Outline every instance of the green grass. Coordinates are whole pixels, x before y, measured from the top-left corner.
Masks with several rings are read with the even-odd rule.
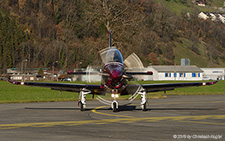
[[[16,103],[37,102],[45,102],[66,101],[73,101],[78,100],[78,93],[66,92],[62,92],[62,94],[58,91],[51,90],[50,88],[31,87],[27,86],[23,86],[13,85],[10,83],[6,81],[0,81],[0,103]],[[170,95],[216,95],[225,94],[225,81],[219,81],[217,84],[212,86],[198,87],[180,88],[173,91],[168,91],[167,94]],[[139,82],[143,84],[146,83],[150,84],[155,83],[169,83],[184,82],[188,82],[186,81],[148,81],[140,82],[142,81]],[[165,97],[163,92],[157,92],[155,93],[149,93],[148,96],[150,98],[161,98]],[[88,95],[86,100],[92,100],[92,95]],[[121,96],[120,99],[126,99],[130,96]],[[110,100],[110,95],[107,95],[106,98]]]
[[[174,46],[175,58],[176,64],[178,65],[180,64],[180,60],[183,58],[189,58],[190,60],[191,65],[197,65],[199,67],[206,67],[208,66],[208,62],[206,57],[205,48],[203,45],[199,44],[199,50],[201,55],[197,55],[197,54],[190,50],[189,46],[190,46],[191,43],[192,45],[191,41],[190,41],[186,39],[180,39],[184,42],[182,43],[174,42],[175,48]]]
[[[224,80],[220,80],[219,82],[214,85],[208,86],[195,87],[179,88],[171,91],[167,91],[167,94],[170,95],[221,95],[225,94],[225,82]],[[142,82],[143,84],[146,83],[152,84],[155,83],[179,83],[194,82],[192,81],[145,81],[147,82]],[[196,82],[204,82],[202,81],[193,81]],[[156,92],[159,93],[164,93],[162,92]]]
[[[214,0],[210,3],[211,5],[212,6],[223,7],[224,3],[224,0]]]
[[[211,2],[208,3],[211,5],[206,5],[206,7],[201,7],[196,5],[191,2],[191,0],[187,0],[187,4],[183,4],[178,0],[155,0],[156,2],[161,3],[166,6],[169,10],[177,14],[177,15],[181,15],[181,13],[182,11],[191,12],[195,11],[197,8],[199,11],[206,12],[216,12],[225,13],[225,12],[218,11],[218,9],[214,9],[213,7],[221,7],[225,8],[223,7],[224,3],[224,0],[214,0]],[[211,8],[207,7],[210,6]]]
[[[78,99],[78,95],[74,93],[64,92],[63,91],[61,95],[59,91],[54,91],[49,88],[32,87],[24,86],[12,85],[11,83],[4,81],[0,81],[0,103],[7,103],[34,102],[54,101],[71,101],[75,99]]]
[[[156,0],[156,2],[162,3],[170,10],[178,15],[182,15],[181,14],[182,11],[186,11],[189,12],[193,10],[191,6],[192,6],[191,2],[189,0],[187,4],[188,5],[185,5],[180,2],[176,2],[173,0]]]
[[[167,94],[170,95],[221,95],[225,94],[225,81],[221,81],[223,80],[219,81],[217,84],[210,86],[194,87],[184,88],[176,89],[173,91],[168,91]]]

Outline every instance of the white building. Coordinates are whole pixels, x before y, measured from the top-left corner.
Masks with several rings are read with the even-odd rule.
[[[220,22],[225,23],[225,18],[224,14],[214,13],[207,13],[201,12],[198,14],[198,18],[206,20],[210,18],[212,21],[222,21]]]
[[[152,80],[185,80],[192,80],[190,81],[197,80],[203,80],[203,70],[202,70],[196,66],[150,66],[146,69],[149,71],[151,71],[153,72],[153,76]]]
[[[203,76],[203,80],[225,80],[225,68],[202,68],[200,69],[204,71]]]
[[[218,19],[223,23],[225,23],[225,17],[224,17],[220,14],[217,15],[219,16]]]
[[[205,20],[209,18],[210,17],[205,14],[206,13],[201,12],[201,14],[200,12],[198,16],[200,19],[204,19]]]
[[[37,80],[37,76],[38,74],[39,68],[27,68],[23,70],[23,72],[20,71],[23,69],[19,68],[9,68],[8,70],[7,68],[7,73],[10,77],[11,80],[20,81],[24,80],[28,81],[32,81]],[[44,74],[47,74],[47,68],[43,68]]]
[[[210,17],[212,21],[216,21],[217,18],[215,14],[211,13],[210,12]]]
[[[71,76],[73,81],[78,81],[93,82],[100,82],[101,80],[101,75],[99,74],[100,70],[95,68],[87,67],[86,69],[76,70],[75,68],[74,72],[83,72],[84,74],[75,75]]]

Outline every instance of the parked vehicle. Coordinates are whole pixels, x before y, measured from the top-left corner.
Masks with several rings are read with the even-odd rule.
[[[71,83],[72,79],[73,78],[67,77],[60,80],[63,81],[70,81]]]

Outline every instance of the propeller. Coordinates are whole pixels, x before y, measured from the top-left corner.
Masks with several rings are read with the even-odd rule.
[[[108,47],[106,48],[105,48],[99,51],[99,54],[104,65],[105,63],[106,65],[106,55],[107,53],[110,48]],[[116,47],[111,47],[114,48]]]
[[[91,65],[87,65],[89,66],[87,67],[85,73],[86,71],[86,77],[85,75],[86,79],[85,78],[86,82],[90,83],[94,81],[97,81],[101,79],[100,76],[100,69],[93,68]]]
[[[126,72],[138,72],[143,71],[144,66],[139,57],[134,53],[133,53],[130,55],[123,61],[125,66],[125,73],[124,72],[123,76],[122,76],[125,81],[127,81],[127,84],[121,93],[121,95],[126,94],[131,94],[131,97],[129,99],[129,103],[133,101],[138,95],[139,90],[141,89],[141,85],[135,81],[133,76],[127,73]],[[106,60],[108,50],[113,48],[117,49],[114,47],[110,47],[112,48],[108,48],[102,49],[99,53],[103,63],[105,64],[107,63]],[[101,102],[105,104],[110,105],[111,103],[112,102],[105,99],[101,96],[98,96],[97,99]],[[106,74],[102,73],[103,76],[106,76],[110,74]],[[111,93],[111,91],[107,91],[106,89],[106,93]],[[140,75],[136,75],[141,79],[142,79]]]
[[[142,62],[138,56],[134,53],[130,54],[124,61],[125,66],[126,64],[125,73],[126,76],[129,76],[129,74],[126,74],[128,71],[131,72],[138,72],[143,71],[144,67]],[[138,95],[139,90],[141,89],[141,85],[136,81],[138,76],[139,79],[143,79],[142,77],[144,76],[136,75],[136,77],[134,76],[131,77],[133,78],[129,80],[131,81],[127,81],[127,86],[125,90],[123,90],[127,93],[131,94],[131,97],[128,99],[129,101],[130,104]]]
[[[130,69],[143,69],[144,68],[143,64],[138,56],[134,53],[133,53],[127,57],[124,61],[124,64]]]

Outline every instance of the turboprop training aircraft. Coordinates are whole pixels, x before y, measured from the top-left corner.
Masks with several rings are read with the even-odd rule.
[[[85,110],[86,106],[86,94],[99,95],[104,95],[107,93],[111,93],[112,101],[105,100],[100,98],[99,100],[105,104],[110,102],[111,107],[113,112],[118,111],[119,104],[117,98],[121,95],[131,95],[130,102],[135,99],[139,95],[141,95],[141,106],[142,110],[146,110],[147,97],[147,93],[150,92],[164,91],[165,92],[168,90],[173,90],[176,88],[212,85],[218,81],[210,82],[200,82],[178,83],[151,84],[128,84],[128,81],[132,79],[136,75],[154,75],[151,71],[142,72],[144,71],[130,71],[129,66],[136,64],[136,66],[142,66],[142,63],[140,63],[140,59],[134,54],[130,55],[127,59],[123,60],[123,58],[120,52],[116,47],[112,47],[111,32],[110,33],[109,47],[100,51],[100,55],[102,60],[104,64],[102,70],[98,72],[89,72],[90,76],[98,73],[102,79],[102,83],[98,85],[87,84],[57,83],[28,82],[18,81],[13,81],[9,80],[9,82],[18,85],[34,86],[51,88],[53,90],[66,91],[75,92],[79,92],[79,103],[81,111]],[[68,74],[78,75],[87,74],[84,72],[75,72],[69,71]],[[126,69],[125,65],[128,66]]]

